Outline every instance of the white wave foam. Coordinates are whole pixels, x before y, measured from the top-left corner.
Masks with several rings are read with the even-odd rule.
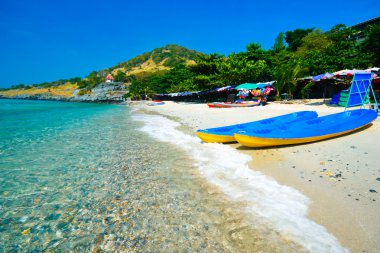
[[[272,227],[288,240],[293,240],[311,252],[348,252],[348,250],[342,247],[334,236],[329,233],[324,227],[307,218],[307,211],[309,204],[309,199],[298,191],[290,187],[278,184],[275,180],[249,168],[247,162],[251,160],[250,156],[240,153],[236,150],[226,145],[209,143],[202,143],[198,138],[186,134],[176,129],[181,124],[161,116],[143,115],[136,115],[132,118],[137,121],[141,121],[145,123],[141,130],[149,134],[160,141],[172,143],[185,150],[196,161],[196,165],[200,172],[209,182],[217,187],[232,200],[239,201],[243,201],[248,204],[244,207],[247,214],[252,214],[261,217],[271,224]]]

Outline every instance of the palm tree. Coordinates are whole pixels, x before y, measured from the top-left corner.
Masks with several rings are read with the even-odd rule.
[[[276,82],[275,84],[276,92],[276,96],[279,97],[281,92],[283,92],[286,90],[289,95],[289,97],[292,97],[297,84],[297,80],[296,80],[303,71],[302,67],[299,63],[295,61],[292,61],[285,64],[279,65],[275,71]]]

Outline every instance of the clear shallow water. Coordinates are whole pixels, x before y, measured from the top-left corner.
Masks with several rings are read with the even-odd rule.
[[[200,179],[187,155],[172,145],[158,142],[139,130],[144,123],[131,120],[131,111],[124,106],[33,101],[0,100],[0,252],[78,251],[87,252],[94,250],[143,252],[201,250],[209,252],[235,251],[240,246],[228,237],[228,223],[231,229],[236,228],[236,216],[223,201],[219,201],[218,194],[214,192],[215,199],[209,197],[205,183]]]
[[[134,114],[125,106],[32,101],[0,100],[0,252],[77,251],[83,252],[98,251],[167,252],[189,251],[209,252],[304,252],[308,249],[314,252],[342,252],[338,242],[322,228],[304,217],[308,200],[290,189],[279,186],[260,174],[250,173],[245,164],[248,158],[223,145],[203,145],[195,138],[177,130],[178,123],[159,116]]]

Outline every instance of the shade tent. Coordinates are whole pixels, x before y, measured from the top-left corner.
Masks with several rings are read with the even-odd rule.
[[[269,82],[265,83],[245,83],[241,84],[234,88],[237,90],[240,90],[245,89],[250,90],[259,88],[262,89],[268,86],[273,86],[273,83],[275,82]]]
[[[319,81],[325,79],[329,79],[333,77],[334,77],[334,75],[330,73],[323,73],[325,74],[316,75],[318,76],[313,76],[312,79],[314,81]]]
[[[352,76],[355,74],[363,74],[380,71],[380,68],[378,67],[374,67],[363,70],[355,69],[346,69],[342,70],[332,73],[328,73],[328,72],[314,76],[307,77],[301,78],[297,78],[297,80],[307,80],[309,79],[316,82],[321,80],[330,79],[334,79],[335,77],[342,76]]]
[[[336,76],[353,76],[355,74],[365,74],[369,72],[370,71],[362,70],[358,70],[354,69],[352,70],[344,69],[346,70],[341,70],[333,73],[335,77]]]
[[[223,91],[230,90],[234,89],[234,86],[227,86],[223,87],[217,88],[214,90],[218,92]]]
[[[364,71],[372,72],[376,72],[380,71],[380,68],[378,67],[371,67],[373,68],[369,68]]]

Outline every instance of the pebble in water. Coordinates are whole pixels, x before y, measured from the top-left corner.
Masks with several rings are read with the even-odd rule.
[[[24,236],[29,234],[31,230],[31,228],[29,228],[24,230],[20,233],[23,235],[24,235]]]
[[[24,217],[21,217],[19,221],[23,223],[27,221],[26,220],[29,218],[26,216],[22,216]]]

